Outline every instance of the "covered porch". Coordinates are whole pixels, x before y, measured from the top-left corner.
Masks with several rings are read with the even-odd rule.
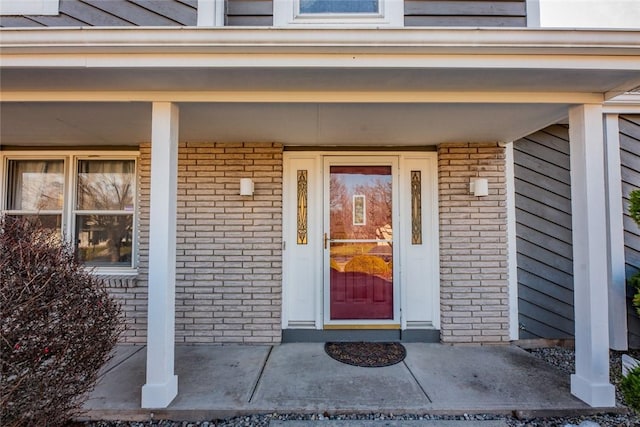
[[[138,272],[148,280],[146,371],[140,404],[143,408],[166,408],[179,394],[175,365],[176,231],[179,143],[220,142],[276,143],[291,147],[324,147],[380,149],[433,146],[450,143],[508,143],[568,117],[571,134],[572,209],[576,213],[573,226],[577,362],[570,389],[573,394],[593,407],[614,407],[614,391],[608,380],[608,349],[611,340],[624,333],[623,325],[609,333],[610,315],[626,310],[618,297],[607,310],[609,264],[601,249],[608,236],[603,101],[640,85],[637,31],[474,30],[317,30],[197,29],[61,29],[27,30],[3,31],[2,94],[2,150],[115,148],[150,143],[150,186],[148,218],[148,264]],[[509,337],[517,340],[517,317],[511,311]],[[513,312],[518,300],[511,285],[508,308]],[[618,283],[612,293],[624,293]],[[504,262],[516,263],[503,252]]]
[[[176,371],[180,378],[180,395],[165,409],[141,409],[139,389],[145,381],[145,364],[147,348],[139,346],[119,346],[117,355],[107,367],[96,388],[84,405],[86,419],[148,421],[152,413],[154,419],[187,420],[210,420],[250,414],[283,413],[335,414],[360,413],[456,415],[482,413],[523,417],[582,415],[595,414],[603,408],[593,408],[571,395],[568,375],[514,346],[459,347],[439,344],[406,343],[407,357],[402,363],[382,368],[360,368],[338,362],[325,354],[322,343],[289,343],[276,346],[193,346],[177,345],[176,350]],[[625,408],[607,408],[609,412],[623,412]]]

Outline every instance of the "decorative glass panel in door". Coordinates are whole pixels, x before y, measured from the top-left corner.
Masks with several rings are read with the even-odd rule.
[[[329,168],[330,173],[329,186],[329,233],[325,237],[325,246],[330,252],[330,320],[383,319],[393,319],[393,235],[392,212],[392,166],[334,165]]]

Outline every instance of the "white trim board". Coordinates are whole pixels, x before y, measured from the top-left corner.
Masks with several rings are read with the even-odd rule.
[[[168,53],[176,50],[207,53],[240,51],[244,53],[308,52],[312,49],[326,53],[342,50],[352,54],[369,52],[432,53],[445,52],[463,54],[548,54],[625,55],[636,56],[639,49],[637,40],[640,30],[589,30],[505,28],[411,28],[378,30],[374,29],[325,29],[312,27],[279,29],[266,28],[128,27],[102,27],[46,28],[2,28],[2,46],[5,54],[11,50],[27,53],[40,49],[53,53],[70,52],[76,49],[80,52],[109,52],[126,49],[135,53],[152,52]]]
[[[15,15],[59,15],[59,0],[0,0],[0,15],[4,16]]]
[[[509,332],[510,340],[519,340],[519,318],[518,295],[517,260],[516,214],[515,197],[515,178],[514,163],[513,142],[505,144],[505,152],[506,156],[505,163],[507,218],[508,261],[509,304]]]

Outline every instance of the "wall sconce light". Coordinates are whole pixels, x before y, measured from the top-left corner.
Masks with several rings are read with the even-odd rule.
[[[254,190],[254,183],[251,178],[241,178],[240,181],[240,195],[243,196],[253,196]]]
[[[488,180],[485,178],[475,178],[470,181],[470,193],[477,197],[488,196],[489,192],[488,191]]]

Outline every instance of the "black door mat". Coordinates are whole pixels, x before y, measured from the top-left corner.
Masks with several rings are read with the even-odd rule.
[[[382,367],[394,365],[404,360],[406,356],[406,349],[402,344],[394,342],[327,342],[325,345],[325,352],[334,359],[343,363],[360,367]]]

